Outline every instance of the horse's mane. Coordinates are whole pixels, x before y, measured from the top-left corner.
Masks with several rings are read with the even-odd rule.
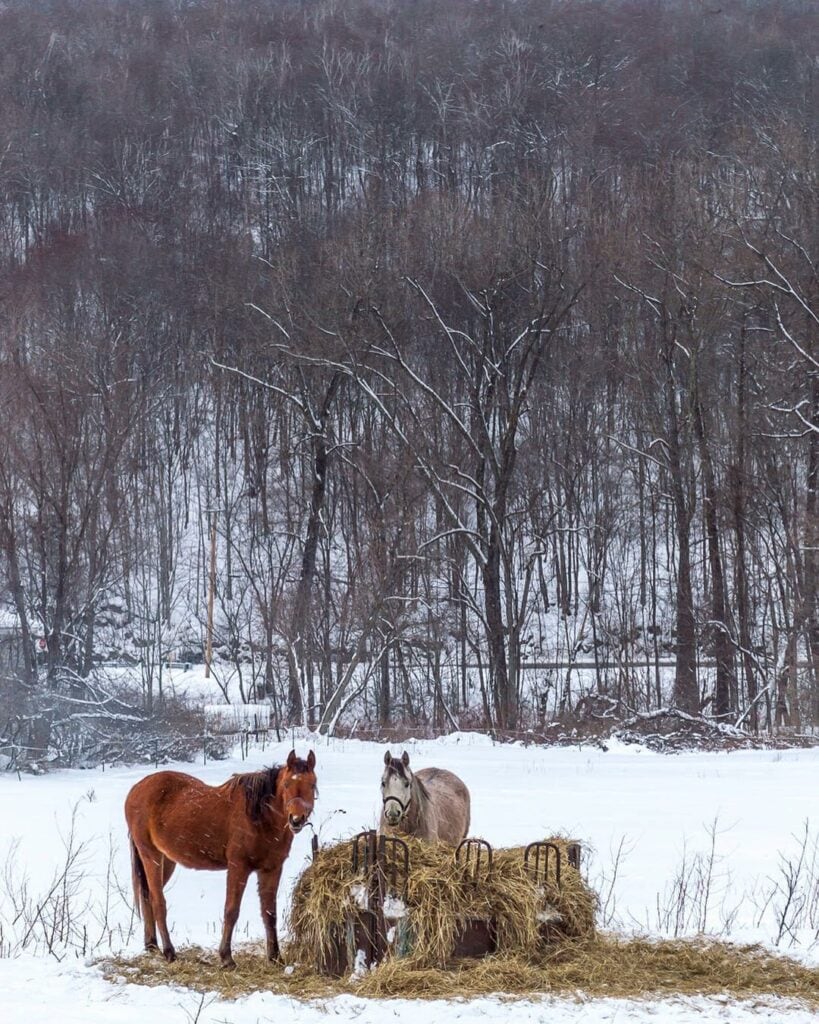
[[[413,773],[412,786],[413,796],[416,796],[420,805],[425,809],[429,805],[430,799],[429,791],[423,781],[419,779],[416,773]]]
[[[257,822],[261,819],[266,802],[275,796],[277,781],[283,766],[275,765],[255,772],[236,774],[232,776],[228,783],[232,790],[241,787],[244,791],[247,813],[252,822]],[[292,772],[296,774],[310,771],[306,760],[297,758],[292,767]]]
[[[276,785],[281,766],[274,766],[257,771],[233,775],[227,783],[232,792],[241,788],[244,792],[247,813],[252,822],[258,822],[261,818],[266,802],[275,796]]]

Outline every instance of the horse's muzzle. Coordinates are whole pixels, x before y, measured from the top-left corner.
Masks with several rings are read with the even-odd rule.
[[[307,815],[290,815],[288,821],[289,826],[294,833],[300,832],[307,822]]]
[[[398,825],[401,820],[405,815],[407,808],[398,797],[390,795],[384,798],[382,806],[384,817],[388,825],[393,826]]]

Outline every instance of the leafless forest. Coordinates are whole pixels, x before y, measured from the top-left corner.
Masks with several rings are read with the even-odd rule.
[[[213,557],[213,674],[243,700],[272,703],[277,723],[339,728],[351,719],[379,726],[490,728],[511,735],[556,720],[570,724],[594,707],[625,715],[670,707],[758,732],[819,727],[819,292],[817,288],[817,10],[812,0],[519,0],[6,0],[0,17],[0,746],[82,745],[114,722],[159,721],[168,711],[162,683],[168,661],[202,662]],[[139,692],[118,689],[101,667],[132,662]]]

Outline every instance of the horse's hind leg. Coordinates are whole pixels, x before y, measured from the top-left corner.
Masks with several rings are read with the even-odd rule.
[[[173,873],[175,862],[171,861],[154,847],[141,853],[150,895],[150,912],[153,949],[156,945],[156,927],[158,929],[162,944],[163,955],[168,962],[173,962],[176,958],[175,950],[171,941],[167,925],[167,908],[163,890],[164,885]],[[148,948],[148,914],[147,909],[145,913],[146,929],[146,948]]]
[[[146,951],[153,951],[158,949],[156,926],[156,922],[150,897],[143,901],[142,915],[143,913],[144,947]]]
[[[134,896],[137,912],[143,919],[144,946],[147,951],[158,950],[155,918],[152,905],[147,875],[144,865],[143,856],[132,838],[131,844]]]

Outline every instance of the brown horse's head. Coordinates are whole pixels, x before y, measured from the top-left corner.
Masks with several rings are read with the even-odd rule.
[[[285,765],[279,770],[278,791],[281,796],[288,825],[293,832],[297,833],[303,828],[312,812],[316,795],[315,754],[311,749],[306,760],[298,758],[294,749],[289,754]]]
[[[412,782],[413,776],[409,766],[409,756],[405,750],[400,759],[394,758],[388,750],[384,758],[385,767],[381,782],[382,807],[387,824],[394,827],[404,818],[408,811],[412,794]]]

